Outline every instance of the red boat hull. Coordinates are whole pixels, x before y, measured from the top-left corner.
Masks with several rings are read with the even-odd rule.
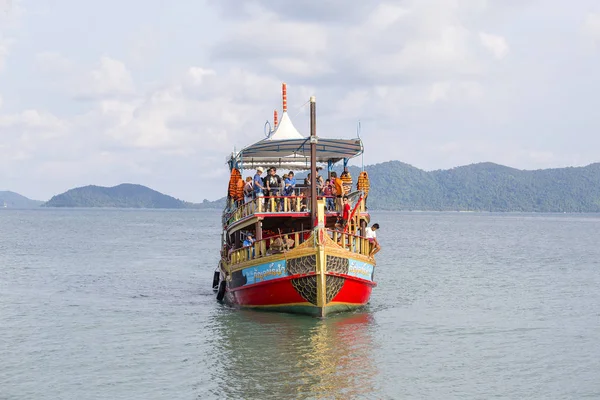
[[[316,279],[317,275],[313,273],[309,274],[296,275],[275,279],[235,288],[228,288],[225,299],[230,305],[246,308],[252,308],[305,314],[323,317],[329,314],[355,309],[368,304],[372,289],[376,284],[370,281],[347,275],[328,273],[327,280],[336,283],[327,289],[333,291],[328,295],[332,299],[320,308],[312,299],[316,298],[316,286],[308,285],[304,288],[298,289],[298,281]]]

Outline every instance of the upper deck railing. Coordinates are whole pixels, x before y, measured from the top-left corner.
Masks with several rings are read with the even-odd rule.
[[[233,202],[228,206],[231,208],[229,212],[225,212],[223,216],[223,225],[228,226],[240,220],[255,214],[269,213],[272,214],[293,214],[305,212],[310,213],[310,206],[309,197],[302,195],[294,195],[290,196],[264,196],[258,197],[241,204]],[[351,202],[359,199],[359,204],[355,211],[359,214],[366,211],[364,202],[360,197],[360,192],[355,192],[348,196]],[[335,196],[318,196],[319,199],[323,198],[328,200],[326,206],[330,205],[334,209],[329,211],[335,211],[337,206]]]

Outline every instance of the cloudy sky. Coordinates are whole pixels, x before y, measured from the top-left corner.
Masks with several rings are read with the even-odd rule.
[[[365,165],[396,159],[426,170],[445,169],[486,160],[522,169],[581,166],[600,161],[600,3],[596,0],[412,0],[388,1],[318,0],[102,0],[0,0],[0,190],[11,190],[41,201],[73,187],[91,184],[110,186],[125,182],[139,183],[188,201],[214,200],[225,195],[227,177],[226,154],[262,138],[265,122],[281,104],[280,84],[287,81],[290,116],[301,133],[309,133],[306,102],[311,94],[317,96],[318,134],[325,137],[353,137],[361,120]]]

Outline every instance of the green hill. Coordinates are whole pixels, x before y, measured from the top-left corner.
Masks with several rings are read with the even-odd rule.
[[[487,211],[558,212],[600,212],[600,163],[592,164],[585,167],[574,167],[538,170],[520,170],[492,163],[482,163],[428,172],[398,161],[391,161],[364,167],[372,180],[368,203],[370,209],[393,210]],[[89,186],[73,189],[54,197],[43,205],[49,207],[111,207],[134,208],[209,208],[222,209],[225,204],[225,197],[214,201],[205,200],[199,204],[190,203],[163,194],[141,185],[124,184],[112,187]],[[356,167],[349,167],[355,185],[360,169]],[[10,192],[0,192],[0,207],[2,203],[1,194]],[[298,174],[299,182],[304,174]]]
[[[72,189],[64,193],[52,197],[48,202],[44,203],[44,207],[103,207],[126,208],[194,208],[195,205],[161,193],[144,186],[135,184],[122,184],[112,187],[93,186],[93,185]]]
[[[39,207],[43,203],[42,201],[32,200],[17,193],[9,191],[0,191],[0,208],[21,208],[19,209],[28,208],[32,208]]]
[[[365,167],[371,180],[371,191],[368,201],[370,207],[377,209],[484,211],[562,212],[600,212],[600,162],[584,167],[574,167],[538,170],[520,170],[492,163],[481,163],[444,170],[427,172],[397,161],[393,161]],[[352,166],[351,172],[355,182],[360,170]]]

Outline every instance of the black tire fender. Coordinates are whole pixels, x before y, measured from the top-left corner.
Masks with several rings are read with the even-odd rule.
[[[224,299],[226,290],[226,282],[227,281],[223,280],[219,282],[219,284],[216,297],[217,301],[221,301]]]

